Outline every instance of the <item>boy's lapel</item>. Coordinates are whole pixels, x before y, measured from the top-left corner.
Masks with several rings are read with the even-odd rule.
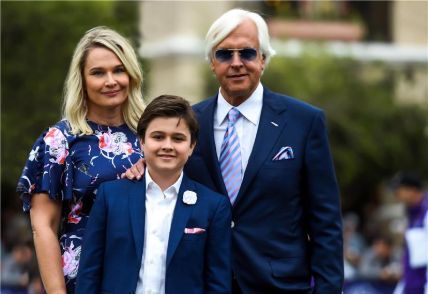
[[[184,174],[183,177],[179,192],[177,198],[177,200],[173,215],[169,236],[166,265],[167,268],[183,235],[188,220],[195,205],[191,205],[183,203],[183,193],[188,190],[195,191],[196,187]]]
[[[132,233],[135,243],[136,253],[138,258],[142,258],[144,244],[145,218],[145,205],[146,185],[145,176],[139,181],[133,181],[134,184],[131,190],[131,195],[129,203],[130,216],[131,220],[132,228]]]

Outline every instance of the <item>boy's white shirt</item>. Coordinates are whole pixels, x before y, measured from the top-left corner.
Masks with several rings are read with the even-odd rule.
[[[146,181],[145,220],[144,243],[143,254],[136,291],[137,294],[149,293],[154,294],[165,294],[166,257],[172,218],[183,176],[183,171],[175,183],[163,191],[159,187],[150,176],[148,168],[146,169],[145,176]]]

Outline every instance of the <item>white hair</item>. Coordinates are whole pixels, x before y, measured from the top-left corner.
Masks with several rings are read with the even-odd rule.
[[[246,20],[251,20],[257,26],[259,44],[261,52],[265,59],[265,66],[269,63],[270,58],[275,55],[275,50],[271,47],[269,34],[267,25],[264,19],[259,14],[241,9],[237,8],[238,9],[231,9],[219,17],[211,26],[206,36],[206,43],[205,56],[207,60],[211,60],[213,56],[212,50],[220,43],[234,30],[242,23]]]

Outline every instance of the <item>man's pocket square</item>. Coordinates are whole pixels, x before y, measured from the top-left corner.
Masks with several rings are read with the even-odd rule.
[[[185,234],[200,234],[205,232],[206,230],[202,228],[185,228],[184,231]]]
[[[275,161],[279,160],[294,159],[294,155],[293,150],[290,146],[284,146],[286,147],[282,147],[278,153],[274,156],[272,160]]]

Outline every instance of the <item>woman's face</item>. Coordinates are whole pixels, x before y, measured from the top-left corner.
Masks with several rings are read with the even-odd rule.
[[[91,49],[88,53],[85,65],[84,66],[83,75],[85,82],[87,97],[88,115],[103,113],[107,110],[121,110],[121,107],[128,97],[129,91],[129,84],[130,78],[124,66],[120,60],[111,50],[101,47],[96,47]]]

